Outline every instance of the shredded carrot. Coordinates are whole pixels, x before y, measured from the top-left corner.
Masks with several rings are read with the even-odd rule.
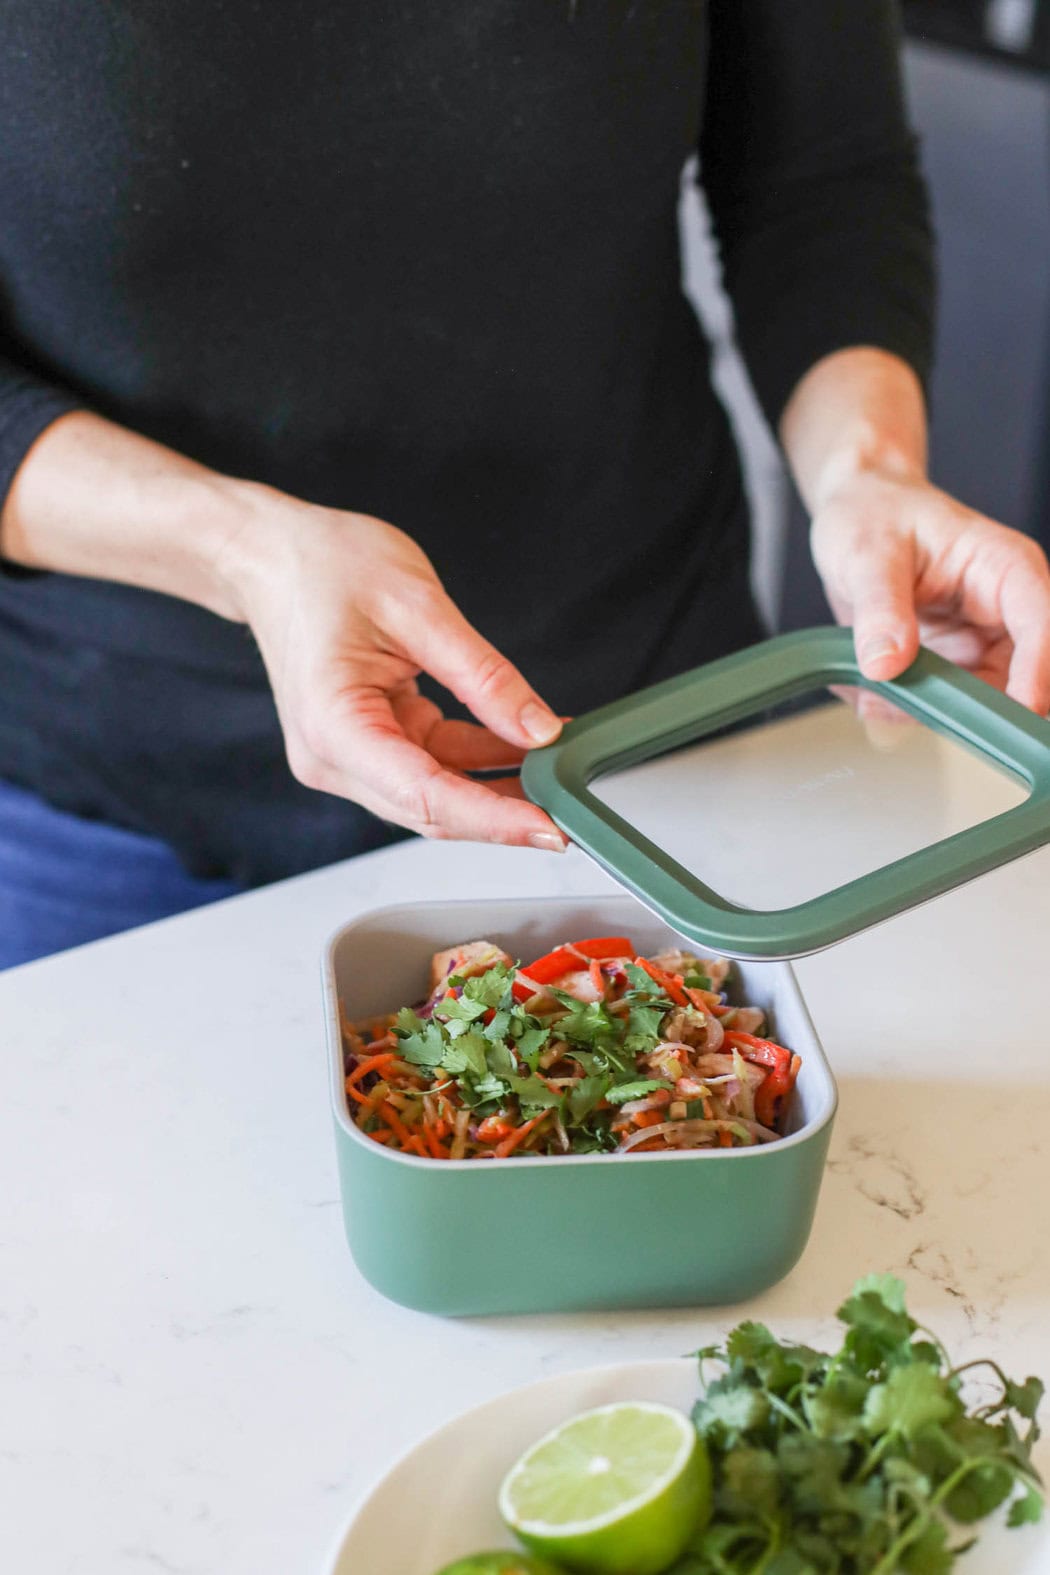
[[[486,1143],[497,1143],[501,1142],[511,1135],[515,1130],[512,1122],[501,1116],[492,1115],[481,1121],[477,1129],[477,1137],[479,1141]]]
[[[347,1086],[359,1083],[361,1079],[370,1072],[385,1066],[398,1059],[397,1051],[387,1051],[382,1053],[373,1054],[358,1064],[347,1080]]]
[[[390,1143],[394,1138],[394,1134],[389,1128],[383,1128],[364,1134],[374,1141],[384,1145]]]
[[[634,960],[663,989],[674,1004],[685,1007],[688,1002],[683,986],[679,978],[660,969],[643,957],[639,957]]]
[[[545,1110],[535,1117],[525,1123],[499,1144],[495,1150],[495,1156],[501,1158],[506,1157],[519,1147],[526,1137],[545,1119],[549,1112]]]
[[[603,999],[605,994],[606,984],[605,976],[602,972],[601,966],[599,960],[591,960],[589,967],[590,978],[599,995],[599,999]]]
[[[637,1127],[645,1127],[660,1124],[665,1118],[665,1111],[658,1109],[651,1109],[635,1112],[632,1118],[633,1124]]]
[[[413,1134],[408,1137],[407,1141],[402,1143],[402,1152],[408,1153],[409,1152],[415,1153],[418,1157],[425,1158],[429,1157],[422,1141],[418,1135]]]
[[[379,1107],[380,1113],[384,1118],[397,1137],[403,1148],[407,1147],[413,1136],[408,1130],[402,1121],[395,1108],[389,1101],[385,1101]]]
[[[425,1143],[434,1159],[446,1159],[450,1157],[449,1152],[438,1139],[431,1128],[425,1127],[424,1132]]]

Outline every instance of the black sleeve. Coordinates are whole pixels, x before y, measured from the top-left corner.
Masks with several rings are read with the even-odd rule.
[[[761,403],[774,426],[797,382],[821,356],[855,344],[893,351],[911,365],[926,384],[931,360],[934,305],[933,243],[926,192],[904,109],[899,57],[899,27],[895,0],[709,0],[710,28],[709,80],[700,148],[700,173],[722,258],[724,280],[735,311],[738,337]]]
[[[61,415],[82,407],[82,402],[73,395],[49,384],[4,355],[0,347],[0,508],[5,500],[16,472],[30,447],[47,426]]]

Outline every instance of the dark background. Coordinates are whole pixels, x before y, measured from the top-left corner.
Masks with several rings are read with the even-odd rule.
[[[909,0],[903,7],[909,36],[906,65],[912,113],[921,137],[939,240],[941,295],[937,361],[932,391],[932,478],[973,506],[1028,532],[1050,549],[1050,0]],[[830,616],[808,554],[805,519],[797,500],[792,498],[777,623],[784,628],[802,627]]]

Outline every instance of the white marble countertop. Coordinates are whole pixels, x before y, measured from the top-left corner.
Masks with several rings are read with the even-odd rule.
[[[395,899],[601,891],[605,879],[581,858],[435,844],[408,844],[0,976],[0,1545],[4,1575],[318,1575],[355,1499],[406,1446],[471,1403],[539,1375],[596,1363],[680,1354],[725,1330],[738,1309],[444,1321],[387,1304],[357,1274],[343,1240],[325,1074],[318,966],[324,938],[353,914]],[[993,1353],[1012,1375],[1050,1374],[1048,943],[1049,849],[797,966],[842,1093],[827,1176],[809,1248],[789,1279],[747,1307],[783,1331],[816,1341],[834,1338],[833,1311],[858,1275],[877,1268],[905,1275],[913,1313],[940,1331],[959,1358]],[[962,1566],[969,1572],[1050,1571],[1050,1528],[998,1534]],[[963,756],[944,759],[940,802],[987,813],[985,777]],[[661,767],[666,824],[685,832],[690,816],[686,759]],[[867,806],[862,827],[877,842],[878,807]]]

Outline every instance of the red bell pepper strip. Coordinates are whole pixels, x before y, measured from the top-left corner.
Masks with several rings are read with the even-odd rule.
[[[601,961],[616,957],[630,957],[634,955],[633,943],[627,938],[620,936],[608,936],[582,940],[572,943],[574,950],[589,959]]]
[[[768,1068],[767,1076],[755,1093],[755,1108],[757,1119],[765,1126],[774,1128],[779,1112],[779,1102],[792,1090],[802,1061],[788,1049],[773,1042],[742,1032],[730,1030],[723,1035],[725,1043],[738,1049],[745,1059]]]
[[[560,977],[569,971],[580,967],[580,960],[576,953],[567,947],[560,947],[538,959],[521,971],[537,984],[546,984]]]
[[[581,957],[587,960],[602,960],[610,957],[631,955],[633,949],[628,938],[612,936],[589,939],[562,946],[543,956],[522,970],[531,979],[538,983],[548,983],[568,972],[579,970]]]
[[[675,1005],[684,1007],[689,1004],[680,976],[670,974],[655,966],[646,959],[640,956],[635,959],[636,965],[641,967],[664,991]]]
[[[521,970],[526,979],[514,982],[513,991],[516,999],[523,1002],[537,992],[528,984],[541,985],[551,984],[569,972],[579,971],[582,958],[593,961],[620,956],[627,956],[633,953],[632,943],[626,937],[610,936],[587,939],[555,949]]]

